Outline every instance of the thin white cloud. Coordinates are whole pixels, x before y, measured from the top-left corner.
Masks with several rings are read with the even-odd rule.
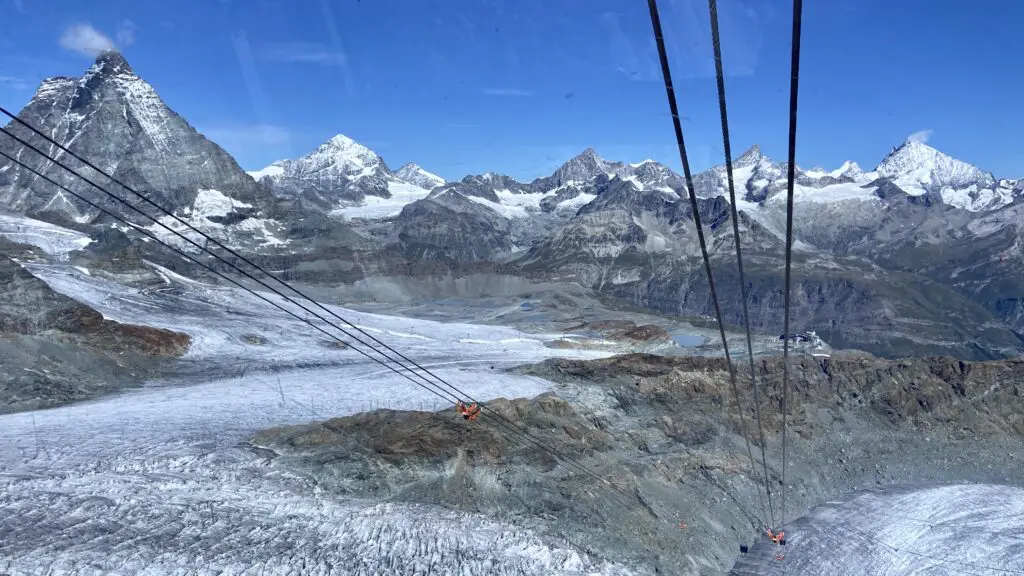
[[[448,123],[447,126],[451,128],[465,129],[469,129],[480,128],[480,124],[472,123]]]
[[[0,86],[7,87],[16,90],[26,90],[31,88],[29,82],[22,78],[6,76],[0,76]]]
[[[123,48],[132,45],[135,41],[135,37],[136,25],[131,20],[123,20],[116,31],[116,37],[118,45]]]
[[[486,88],[482,90],[483,94],[491,96],[513,96],[526,97],[535,95],[533,91],[514,88]]]
[[[25,8],[23,0],[13,0],[14,7],[19,13],[26,14],[28,13],[27,9]]]
[[[110,38],[97,30],[87,23],[73,25],[65,30],[58,41],[63,48],[91,57],[95,57],[106,50],[113,50],[117,47]]]
[[[930,129],[923,129],[925,130],[920,130],[913,133],[908,136],[907,140],[912,142],[927,143],[933,135],[934,130]]]
[[[266,60],[288,63],[308,63],[329,66],[348,61],[344,54],[332,50],[322,44],[303,42],[288,42],[268,45],[260,50],[260,56]]]

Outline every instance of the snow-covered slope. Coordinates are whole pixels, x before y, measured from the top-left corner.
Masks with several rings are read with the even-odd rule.
[[[430,190],[413,184],[396,180],[392,180],[387,183],[389,197],[367,196],[360,202],[347,202],[338,206],[330,211],[331,215],[350,219],[359,218],[373,220],[394,217],[401,213],[406,206],[418,200],[424,199],[430,194]]]
[[[992,175],[984,172],[974,166],[946,155],[927,145],[917,141],[909,140],[892,151],[876,168],[877,174],[893,179],[900,187],[911,188],[916,187],[925,188],[934,186],[954,188],[963,188],[973,184],[989,184],[995,181]]]

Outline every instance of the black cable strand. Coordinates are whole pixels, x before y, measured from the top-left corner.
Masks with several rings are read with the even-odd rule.
[[[729,371],[731,387],[736,402],[741,424],[741,432],[745,441],[752,472],[756,475],[753,455],[746,429],[746,422],[736,381],[736,373],[731,359],[719,302],[699,212],[699,208],[685,146],[677,104],[669,67],[656,0],[648,0],[653,30],[658,50],[665,87],[689,197],[693,217],[697,233],[707,278]]]
[[[194,262],[203,268],[278,308],[355,351],[447,401],[459,401],[458,397],[444,390],[417,373],[388,357],[349,332],[325,319],[243,271],[186,237],[143,212],[127,201],[102,188],[69,168],[60,161],[50,157],[34,146],[13,135],[4,127],[0,131],[13,138],[55,164],[84,180],[104,193],[225,263],[262,285],[272,292],[316,317],[367,347],[402,367],[407,372],[403,372],[357,348],[293,312],[283,307],[248,287],[205,264],[181,250],[161,240],[153,234],[85,198],[17,159],[0,150],[1,155],[107,215],[144,234],[165,247]],[[530,435],[528,439],[578,471],[599,480],[614,492],[610,493],[616,501],[631,510],[631,506],[617,496],[620,491],[604,478],[577,462],[567,459],[558,451],[547,446],[541,440],[536,440]],[[426,382],[426,386],[412,379],[409,374],[414,374]],[[516,437],[516,431],[509,435],[507,425],[504,433],[511,438]],[[492,410],[489,412],[502,416]],[[628,497],[625,492],[620,493]]]
[[[718,13],[716,0],[708,0],[709,7],[721,124],[731,213],[741,295],[743,319],[746,333],[746,339],[756,421],[760,440],[765,487],[768,505],[768,517],[771,521],[771,528],[776,528],[765,450],[765,439],[760,407],[760,401],[756,375],[748,306],[748,295],[743,263],[733,173],[733,168],[727,114],[727,105],[721,49]]]
[[[511,421],[447,382],[435,374],[322,305],[289,284],[279,279],[245,257],[188,223],[121,181],[70,150],[49,136],[40,131],[1,106],[0,112],[49,142],[92,169],[98,172],[163,213],[200,235],[206,242],[211,243],[239,259],[337,319],[443,384],[463,397],[478,405],[482,412],[488,412],[509,426],[519,430],[524,437],[530,438],[535,442],[541,442],[526,429]],[[200,246],[136,208],[139,213],[172,232],[204,251],[216,257],[241,273],[323,321],[347,334],[344,330],[305,307],[300,305],[239,268],[235,265],[214,254],[204,246]],[[120,201],[121,199],[55,159],[51,158],[37,148],[1,127],[8,135],[98,189]],[[411,371],[408,367],[379,351],[381,355]],[[611,483],[605,478],[598,476],[602,482],[611,487]],[[550,448],[552,455],[557,453],[554,448]],[[566,462],[575,462],[567,459],[563,456]]]
[[[788,401],[790,318],[791,271],[793,236],[793,219],[796,141],[797,129],[800,50],[802,19],[802,0],[793,0],[793,14],[792,37],[788,148],[785,271],[784,338],[782,413],[782,483],[781,512],[784,522],[785,514],[786,492],[787,449],[786,434]]]

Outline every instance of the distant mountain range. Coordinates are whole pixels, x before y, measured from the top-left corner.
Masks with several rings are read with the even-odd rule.
[[[19,116],[217,239],[271,262],[288,278],[327,285],[381,275],[496,273],[568,279],[639,306],[677,314],[712,314],[683,177],[651,159],[633,164],[607,160],[588,148],[549,175],[526,183],[493,172],[449,182],[412,163],[393,170],[373,151],[339,133],[303,158],[278,161],[261,170],[245,173],[229,155],[173,112],[115,51],[102,54],[82,77],[46,79]],[[870,172],[849,161],[835,170],[798,168],[795,190],[794,330],[812,329],[836,347],[854,347],[884,355],[948,353],[967,358],[1001,357],[1023,351],[1024,315],[1020,233],[1024,212],[1024,181],[1002,179],[917,141],[899,144]],[[734,177],[754,329],[774,331],[781,327],[786,165],[771,160],[755,145],[734,161]],[[0,162],[0,201],[9,210],[80,230],[111,229],[109,219],[15,164]],[[693,175],[728,322],[741,322],[725,168],[720,166]],[[0,148],[91,199],[98,193],[8,138],[0,135]],[[6,128],[52,154],[56,149],[15,123]],[[131,220],[165,238],[170,234],[134,215]],[[115,225],[130,237],[136,232]]]

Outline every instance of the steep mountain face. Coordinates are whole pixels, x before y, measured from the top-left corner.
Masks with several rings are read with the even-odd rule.
[[[635,164],[610,161],[600,157],[593,148],[589,148],[562,165],[550,176],[536,179],[528,185],[534,193],[549,194],[569,187],[585,185],[591,183],[610,180],[615,178],[632,181],[639,189],[657,189],[674,194],[685,189],[683,178],[667,167],[652,160],[648,160]]]
[[[250,175],[267,184],[276,196],[286,198],[300,198],[305,202],[324,210],[334,209],[344,202],[359,202],[370,196],[391,198],[390,184],[397,180],[380,157],[374,152],[344,135],[339,134],[333,137],[307,156],[294,160],[282,160]]]
[[[463,196],[487,200],[499,205],[502,201],[499,195],[506,196],[510,194],[527,194],[531,192],[528,186],[523,184],[508,176],[492,173],[481,175],[470,175],[465,177],[460,181],[447,184],[432,193],[439,193],[453,191]]]
[[[588,148],[584,152],[568,161],[558,168],[551,176],[537,179],[531,185],[537,191],[547,191],[572,182],[578,183],[588,181],[602,175],[610,178],[616,176],[623,177],[630,176],[632,172],[629,166],[620,162],[610,162],[600,157],[593,148]]]
[[[404,182],[429,190],[446,183],[445,179],[426,170],[414,163],[408,163],[394,172],[394,176]]]
[[[473,262],[492,259],[515,249],[514,239],[510,236],[510,223],[491,209],[453,190],[444,190],[423,200],[412,203],[404,208],[395,223],[395,239],[408,260],[440,260],[452,262]]]
[[[178,213],[204,209],[194,205],[204,190],[244,209],[233,216],[231,207],[218,211],[217,216],[242,221],[259,213],[271,201],[224,150],[195,131],[187,122],[167,107],[150,85],[136,75],[118,52],[106,52],[99,56],[92,67],[79,79],[59,77],[45,80],[19,117],[164,207]],[[91,223],[102,221],[97,211],[17,165],[6,160],[0,164],[0,202],[9,209],[52,220]],[[98,200],[104,195],[9,137],[0,136],[0,148],[89,199]],[[56,156],[100,185],[117,187],[14,121],[5,128],[49,154]],[[98,203],[111,206],[134,221],[145,222],[125,208],[104,201]],[[153,210],[140,204],[149,214]]]

